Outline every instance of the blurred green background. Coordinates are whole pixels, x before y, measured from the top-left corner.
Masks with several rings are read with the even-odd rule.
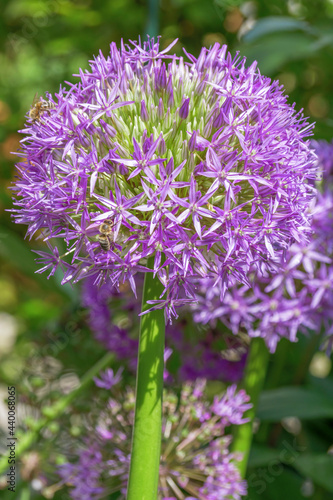
[[[1,0],[0,50],[0,151],[1,173],[0,203],[1,209],[0,248],[0,397],[4,395],[7,384],[17,386],[20,399],[19,419],[23,429],[29,428],[29,419],[38,418],[41,406],[47,406],[64,394],[75,382],[103,353],[102,348],[94,343],[86,326],[84,312],[80,309],[77,289],[60,285],[61,274],[49,279],[44,275],[35,274],[37,267],[31,249],[44,249],[41,243],[24,240],[25,229],[12,223],[7,209],[12,206],[9,188],[15,176],[15,152],[19,147],[20,134],[16,132],[24,127],[25,116],[36,93],[56,92],[65,81],[74,81],[79,68],[89,68],[89,60],[101,50],[107,55],[110,42],[137,38],[153,31],[162,35],[161,47],[167,46],[173,38],[180,38],[175,50],[181,55],[181,46],[196,56],[203,45],[208,47],[216,42],[227,43],[232,54],[238,50],[248,58],[248,64],[257,59],[262,73],[280,81],[298,110],[303,108],[312,121],[316,121],[315,138],[331,140],[333,136],[333,1],[325,0],[302,1],[180,0],[162,0],[158,3],[141,0],[44,0]],[[317,352],[318,338],[302,338],[297,345],[282,344],[272,358],[266,386],[259,413],[263,423],[257,435],[249,468],[250,500],[303,499],[325,500],[333,497],[332,443],[333,389],[330,359]],[[40,465],[30,470],[27,465],[21,473],[17,496],[8,493],[8,498],[52,498],[38,495],[29,482],[37,475]],[[59,424],[55,423],[39,441],[40,457],[50,455],[59,437]],[[68,414],[66,422],[74,436],[79,430]],[[0,427],[5,425],[5,406],[0,408]],[[83,408],[88,402],[83,398],[76,403]],[[286,449],[290,449],[289,461],[284,458]],[[26,463],[32,462],[27,454]]]

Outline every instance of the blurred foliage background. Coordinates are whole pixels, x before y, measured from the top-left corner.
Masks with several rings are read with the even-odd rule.
[[[333,136],[333,0],[252,0],[160,0],[157,19],[155,0],[73,0],[2,0],[0,24],[0,151],[1,173],[0,203],[1,209],[0,248],[0,397],[5,396],[8,385],[16,385],[20,402],[18,419],[24,433],[40,414],[41,408],[49,405],[71,390],[91,365],[103,355],[103,349],[93,341],[86,326],[84,312],[80,308],[77,289],[60,285],[60,274],[47,280],[45,275],[34,274],[37,268],[31,249],[44,249],[41,243],[24,240],[24,228],[12,224],[9,213],[4,210],[12,207],[9,187],[15,176],[15,152],[19,147],[20,134],[16,132],[24,127],[25,116],[36,93],[55,92],[67,81],[74,81],[79,68],[89,68],[89,60],[101,50],[106,55],[110,41],[136,39],[148,32],[162,35],[162,47],[168,45],[173,38],[180,38],[175,50],[181,55],[181,46],[196,56],[203,45],[208,47],[216,42],[227,43],[232,54],[238,50],[248,58],[248,64],[257,59],[262,73],[280,81],[298,110],[303,108],[312,121],[316,121],[315,138],[331,140]],[[303,499],[326,500],[333,496],[333,425],[333,387],[330,359],[318,351],[318,338],[302,338],[297,345],[281,344],[276,354],[272,357],[265,390],[259,409],[260,427],[256,436],[248,474],[250,500]],[[3,492],[3,498],[51,498],[53,491],[47,497],[31,487],[31,480],[37,475],[41,460],[56,452],[60,437],[59,422],[55,421],[42,434],[36,446],[40,454],[37,461],[26,455],[16,494]],[[67,412],[61,424],[69,427],[74,438],[80,431],[75,419],[81,409],[90,404],[87,395],[77,399],[74,410]],[[0,427],[6,428],[6,405],[0,406]],[[60,452],[54,460],[62,461]]]

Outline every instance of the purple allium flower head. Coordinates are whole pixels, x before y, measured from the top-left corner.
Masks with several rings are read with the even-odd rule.
[[[213,327],[219,319],[235,334],[245,331],[252,337],[260,336],[264,338],[270,350],[274,351],[280,338],[284,337],[296,342],[298,330],[307,333],[312,330],[320,334],[323,330],[329,339],[333,339],[333,201],[332,167],[333,160],[329,161],[328,144],[319,140],[316,151],[323,176],[323,193],[318,192],[309,209],[312,219],[310,240],[306,242],[302,241],[294,243],[287,251],[285,265],[276,267],[272,266],[271,273],[256,274],[252,287],[245,285],[235,285],[227,290],[222,303],[218,288],[214,288],[212,280],[204,280],[201,285],[201,292],[198,296],[199,302],[193,306],[195,320],[201,323],[208,323]],[[319,148],[323,142],[324,152]],[[325,155],[326,161],[321,160]]]
[[[261,269],[284,252],[292,241],[301,239],[308,226],[307,208],[314,188],[307,182],[314,178],[314,156],[305,139],[313,127],[289,104],[281,86],[260,74],[254,62],[249,68],[238,54],[233,59],[224,44],[202,49],[198,58],[186,53],[187,60],[168,53],[176,41],[160,52],[158,41],[151,39],[143,43],[121,44],[120,50],[112,42],[108,58],[101,53],[91,62],[91,72],[79,70],[79,82],[48,98],[54,109],[44,103],[39,119],[28,122],[20,154],[25,160],[18,165],[19,177],[15,187],[17,197],[15,214],[16,222],[28,225],[29,238],[36,234],[49,243],[53,256],[41,255],[40,264],[52,271],[60,265],[64,270],[64,283],[93,275],[98,283],[108,280],[116,286],[128,280],[135,293],[135,275],[139,272],[151,272],[146,266],[148,257],[154,257],[154,272],[166,288],[164,295],[153,307],[167,307],[166,315],[176,314],[176,307],[194,299],[193,281],[201,277],[211,277],[223,294],[230,283],[237,281],[246,283],[249,269]],[[67,251],[59,256],[54,240],[61,237],[67,244]]]
[[[197,379],[196,383],[184,384],[179,398],[169,390],[165,392],[163,399],[163,410],[162,441],[158,500],[174,499],[179,500],[238,500],[246,494],[246,482],[241,480],[237,465],[240,456],[229,452],[231,436],[226,433],[226,427],[231,424],[240,425],[243,413],[248,407],[248,397],[243,391],[237,392],[235,386],[229,387],[227,395],[216,400],[223,402],[223,410],[220,417],[216,402],[212,405],[206,400],[205,393],[206,381]],[[120,392],[113,386],[114,395],[98,414],[98,428],[103,427],[103,433],[92,428],[84,447],[87,451],[77,450],[77,463],[61,465],[60,472],[63,481],[73,488],[70,492],[71,497],[75,499],[78,490],[85,492],[92,486],[100,485],[104,488],[98,499],[107,498],[110,493],[119,493],[118,500],[125,499],[129,468],[131,444],[131,428],[134,417],[134,392],[130,389]],[[89,455],[94,472],[93,485],[85,484],[85,471]],[[96,463],[96,450],[98,450],[98,463]]]
[[[235,382],[241,379],[246,358],[247,348],[246,339],[238,337],[212,329],[208,326],[196,325],[193,321],[191,312],[182,307],[179,319],[166,326],[166,344],[165,359],[166,363],[165,382],[172,382],[178,380],[187,381],[194,380],[199,377],[211,380],[222,380],[230,382]],[[138,298],[134,297],[128,285],[122,285],[118,291],[108,283],[101,286],[94,285],[92,277],[83,281],[82,294],[82,305],[88,308],[88,323],[96,339],[100,342],[109,350],[115,353],[117,358],[122,364],[126,363],[133,373],[136,369],[136,365],[138,342],[138,333],[137,324],[140,311],[143,282],[142,278],[138,278],[137,289]]]

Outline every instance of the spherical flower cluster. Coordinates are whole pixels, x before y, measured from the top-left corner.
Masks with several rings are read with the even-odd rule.
[[[307,208],[313,189],[308,181],[314,177],[313,155],[304,139],[313,127],[289,104],[281,86],[260,74],[254,62],[249,68],[237,54],[233,59],[225,47],[216,44],[210,49],[203,48],[197,59],[184,51],[188,60],[167,54],[176,41],[160,52],[158,42],[151,39],[144,43],[121,44],[120,51],[113,42],[107,59],[101,54],[91,61],[91,72],[80,70],[79,82],[39,103],[39,113],[34,109],[22,140],[24,161],[18,165],[20,175],[15,188],[17,196],[16,222],[28,225],[28,236],[36,234],[47,242],[51,253],[39,252],[43,270],[50,269],[52,274],[59,265],[65,273],[63,282],[75,281],[92,274],[99,283],[109,279],[116,287],[128,279],[134,292],[136,272],[152,272],[147,267],[147,258],[152,258],[154,272],[165,288],[164,295],[155,307],[168,306],[168,316],[175,313],[175,306],[194,298],[193,282],[199,277],[212,277],[223,293],[230,282],[247,282],[248,268],[263,268],[293,242],[301,239],[308,225]],[[61,237],[67,245],[67,251],[62,256],[55,242]]]
[[[236,386],[230,386],[222,397],[215,396],[213,404],[208,403],[204,396],[205,380],[198,380],[193,384],[185,384],[179,398],[170,391],[166,391],[163,400],[164,412],[158,500],[238,500],[246,494],[246,482],[242,481],[237,468],[238,455],[229,452],[231,436],[226,434],[225,428],[231,424],[239,425],[247,421],[243,416],[244,412],[251,407],[248,396],[242,391],[236,392]],[[134,393],[131,388],[120,392],[113,388],[114,394],[105,408],[101,409],[98,420],[90,431],[90,437],[86,440],[83,449],[77,450],[77,462],[61,465],[60,472],[63,482],[71,486],[70,495],[73,500],[108,498],[112,493],[118,493],[118,500],[125,499],[129,469],[131,442],[130,438],[134,415]]]
[[[165,382],[184,381],[191,381],[199,377],[211,380],[222,380],[230,382],[235,382],[241,379],[246,359],[247,347],[246,339],[233,336],[229,333],[215,330],[207,326],[198,325],[193,322],[192,314],[183,308],[180,313],[179,319],[170,324],[166,324],[166,340],[165,359],[166,363]],[[143,282],[142,277],[137,280],[137,298],[134,297],[128,285],[122,285],[118,291],[108,283],[98,286],[93,284],[93,278],[88,278],[83,281],[82,292],[82,305],[88,309],[88,324],[95,338],[109,350],[115,353],[117,359],[126,364],[131,371],[135,372],[137,364],[138,338],[138,316],[140,312]]]
[[[196,321],[213,325],[219,319],[235,334],[244,329],[253,337],[259,336],[264,338],[270,350],[274,351],[280,338],[285,337],[292,341],[297,341],[297,332],[300,330],[306,333],[310,330],[319,333],[323,332],[333,340],[333,184],[329,184],[333,161],[328,161],[328,145],[324,142],[324,154],[320,148],[316,150],[320,162],[326,154],[326,163],[320,163],[323,169],[323,193],[318,193],[310,211],[312,219],[312,235],[309,243],[294,243],[288,250],[284,267],[277,269],[276,273],[257,275],[252,288],[245,285],[230,287],[221,303],[218,289],[212,287],[212,282],[202,282],[198,305],[194,305],[194,317]]]

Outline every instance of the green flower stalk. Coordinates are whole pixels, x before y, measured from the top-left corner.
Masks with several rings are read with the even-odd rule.
[[[241,475],[244,478],[246,474],[247,465],[253,436],[253,424],[256,414],[259,397],[265,380],[269,357],[269,352],[263,338],[253,338],[250,345],[250,349],[246,366],[243,386],[250,399],[252,406],[244,415],[249,421],[235,428],[234,437],[232,447],[233,451],[242,453],[243,458],[238,465]]]
[[[137,375],[135,419],[133,434],[130,473],[127,500],[148,500],[157,498],[161,441],[162,405],[164,358],[165,321],[163,310],[157,309],[141,317]],[[142,311],[148,308],[147,300],[157,300],[163,291],[163,285],[150,273],[145,276],[142,304]],[[147,263],[153,266],[153,258]]]

